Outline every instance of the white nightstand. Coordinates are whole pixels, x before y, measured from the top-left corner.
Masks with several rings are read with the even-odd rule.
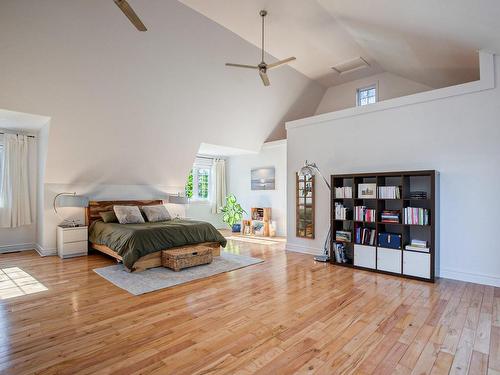
[[[60,258],[66,258],[87,255],[88,251],[88,226],[70,227],[65,227],[57,226],[57,251]]]

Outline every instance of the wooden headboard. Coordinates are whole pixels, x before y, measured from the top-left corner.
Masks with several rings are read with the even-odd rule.
[[[97,220],[101,220],[100,212],[113,211],[113,205],[138,206],[159,205],[164,203],[163,200],[121,200],[119,201],[90,201],[88,206],[86,209],[86,225],[90,226],[93,222]]]

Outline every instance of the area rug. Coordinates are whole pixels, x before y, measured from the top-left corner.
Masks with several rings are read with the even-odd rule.
[[[222,273],[231,271],[259,263],[263,262],[263,260],[256,258],[233,254],[222,251],[220,256],[213,258],[212,264],[198,266],[184,269],[178,272],[162,267],[153,268],[142,272],[134,273],[127,272],[122,264],[94,269],[94,271],[102,277],[120,288],[125,290],[134,295],[139,295],[185,283]]]

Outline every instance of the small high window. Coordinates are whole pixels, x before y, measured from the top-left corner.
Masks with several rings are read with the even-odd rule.
[[[364,105],[376,103],[377,99],[376,87],[375,85],[364,88],[359,88],[357,91],[357,106],[364,106]]]

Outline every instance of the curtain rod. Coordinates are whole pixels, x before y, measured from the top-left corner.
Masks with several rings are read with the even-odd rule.
[[[18,135],[22,135],[24,134],[14,133],[9,133],[1,132],[0,130],[0,134],[14,134],[18,136]],[[27,135],[28,138],[36,138],[35,136],[31,135]]]

